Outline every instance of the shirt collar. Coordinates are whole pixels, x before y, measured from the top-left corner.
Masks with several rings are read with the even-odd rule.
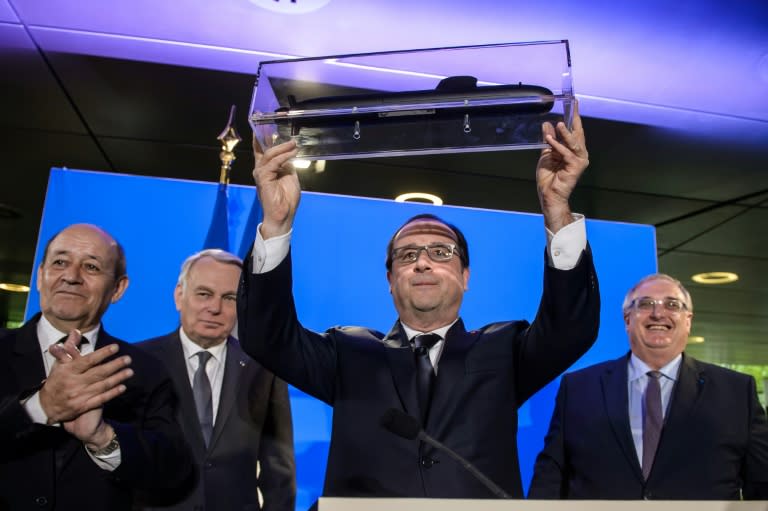
[[[55,328],[45,316],[46,315],[41,315],[40,319],[37,326],[37,334],[40,345],[44,352],[51,345],[59,341],[62,337],[67,336],[70,332],[63,332]],[[100,331],[100,324],[94,328],[86,332],[81,332],[82,336],[86,338],[93,347]]]
[[[648,372],[652,370],[648,365],[633,353],[632,352],[628,364],[628,377],[630,382],[634,381],[645,376]],[[682,361],[682,354],[679,354],[659,370],[665,377],[676,382],[678,375],[680,365]]]
[[[407,325],[401,320],[400,322],[406,335],[408,340],[412,340],[415,336],[423,334],[432,333],[436,334],[440,336],[441,340],[444,340],[446,336],[448,330],[459,320],[458,316],[454,321],[449,324],[444,326],[428,332],[424,332],[416,330],[412,328]]]
[[[189,338],[181,326],[179,329],[179,334],[184,354],[186,360],[190,359],[203,349]],[[223,360],[226,353],[227,341],[225,341],[209,348],[206,350],[212,355],[214,359],[220,362]]]

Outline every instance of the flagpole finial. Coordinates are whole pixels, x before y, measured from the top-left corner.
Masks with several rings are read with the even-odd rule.
[[[236,109],[235,105],[232,105],[227,125],[217,138],[221,143],[221,151],[219,155],[221,162],[221,167],[219,184],[228,184],[231,165],[236,158],[234,150],[237,145],[242,139],[238,134],[233,123]]]

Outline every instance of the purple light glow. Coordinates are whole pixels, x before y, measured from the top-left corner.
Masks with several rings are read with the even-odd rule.
[[[552,0],[544,13],[540,2],[509,2],[505,0],[478,0],[474,2],[450,2],[431,0],[407,3],[377,0],[366,2],[330,2],[311,14],[289,15],[267,11],[246,0],[159,2],[148,0],[95,0],[47,0],[43,2],[9,0],[43,49],[256,74],[259,61],[300,56],[334,55],[363,52],[550,39],[570,39],[573,60],[575,92],[584,99],[582,111],[587,115],[689,130],[696,129],[736,138],[765,136],[768,126],[768,4],[763,0],[747,0],[736,4],[713,0],[648,0],[640,4],[603,3],[584,0]],[[0,0],[0,19],[17,19],[7,0]],[[489,67],[503,67],[503,63],[488,61]],[[425,68],[418,70],[430,74],[441,74]]]

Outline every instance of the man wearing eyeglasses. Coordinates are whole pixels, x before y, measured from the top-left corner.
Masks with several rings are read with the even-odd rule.
[[[644,278],[628,292],[623,304],[623,313],[631,351],[628,355],[563,376],[544,449],[537,459],[528,498],[706,500],[768,499],[768,429],[765,412],[758,401],[754,378],[697,360],[684,353],[693,315],[692,297],[679,281],[665,274],[654,274]]]
[[[473,477],[460,463],[419,441],[401,438],[380,427],[380,417],[391,408],[410,414],[427,433],[468,459],[508,494],[523,497],[517,454],[517,407],[577,360],[595,341],[599,320],[599,291],[590,253],[587,248],[583,216],[571,214],[568,198],[588,163],[581,122],[576,112],[571,132],[561,122],[556,128],[545,123],[544,134],[549,146],[542,151],[537,168],[537,184],[549,240],[541,306],[535,321],[500,322],[467,332],[458,312],[468,283],[470,258],[467,242],[458,228],[432,215],[420,215],[409,220],[392,236],[387,249],[387,279],[399,318],[387,335],[360,327],[333,328],[320,335],[300,326],[291,294],[290,234],[300,195],[298,177],[288,162],[297,152],[293,141],[270,148],[264,154],[256,147],[255,179],[264,215],[237,297],[240,340],[246,351],[285,381],[334,407],[333,428],[324,489],[324,496],[387,497],[491,498],[495,495]]]

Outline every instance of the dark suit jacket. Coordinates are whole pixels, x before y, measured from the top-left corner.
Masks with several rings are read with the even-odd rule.
[[[162,491],[179,484],[190,472],[189,452],[180,430],[173,419],[175,400],[172,384],[161,364],[130,344],[113,338],[101,328],[96,344],[96,349],[116,342],[120,347],[119,355],[131,355],[134,376],[126,381],[127,391],[104,406],[103,417],[115,429],[120,444],[122,461],[113,473],[99,468],[88,455],[83,444],[61,428],[33,423],[19,402],[22,398],[31,395],[46,376],[36,331],[39,314],[19,329],[0,331],[0,509],[115,510],[131,510],[133,489]]]
[[[746,498],[766,498],[765,485],[768,480],[768,430],[765,413],[757,399],[754,379],[749,376],[698,361],[684,354],[649,480],[644,482],[631,434],[628,413],[627,356],[592,366],[563,377],[544,449],[537,457],[529,498],[621,499],[661,499],[718,500],[739,499],[742,487]]]
[[[185,510],[201,509],[212,510],[259,510],[257,488],[262,492],[265,510],[292,510],[295,505],[296,484],[291,413],[287,385],[247,356],[233,337],[228,340],[224,373],[218,411],[210,445],[206,450],[200,427],[178,330],[170,334],[144,342],[138,345],[162,361],[171,373],[180,401],[177,417],[194,456],[197,471],[180,492],[169,493],[158,508]],[[257,478],[257,460],[260,465],[260,473]]]
[[[245,350],[276,374],[297,387],[334,407],[332,435],[324,490],[326,496],[492,498],[492,494],[456,461],[416,440],[405,440],[383,430],[378,420],[391,407],[419,417],[415,377],[415,358],[398,321],[387,335],[361,327],[334,328],[321,335],[302,328],[296,317],[292,293],[290,255],[273,271],[255,276],[248,267],[244,270],[238,297],[240,338]],[[508,493],[522,497],[516,445],[517,409],[525,400],[578,359],[594,343],[599,323],[599,292],[590,253],[586,252],[574,270],[562,271],[546,267],[542,302],[534,324],[518,321],[490,324],[478,330],[466,331],[461,320],[455,323],[447,333],[445,347],[439,363],[430,412],[424,427],[426,432],[467,458]]]

